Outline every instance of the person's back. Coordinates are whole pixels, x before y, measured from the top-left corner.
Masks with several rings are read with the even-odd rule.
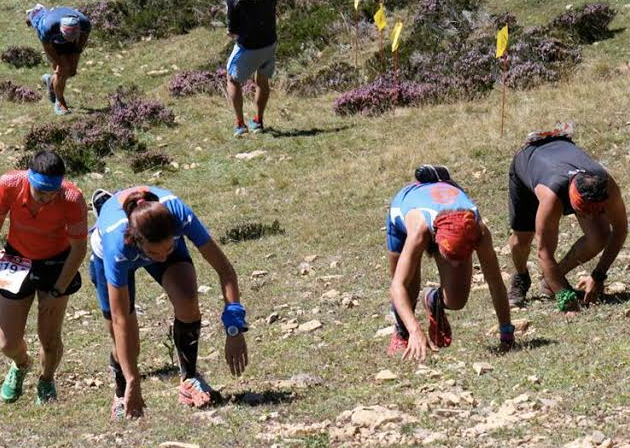
[[[266,47],[277,41],[276,26],[276,6],[277,0],[228,0],[228,7],[230,20],[228,24],[229,30],[238,36],[237,43],[246,49],[258,49]]]
[[[533,145],[523,148],[514,160],[516,173],[522,182],[532,191],[540,184],[545,185],[555,193],[563,203],[565,214],[573,211],[569,200],[568,189],[571,178],[579,171],[583,171],[596,175],[607,176],[606,170],[581,149],[568,139],[555,139],[539,145]]]
[[[91,25],[87,17],[78,11],[67,7],[59,7],[48,10],[44,9],[41,13],[37,14],[33,21],[33,25],[37,31],[39,39],[43,42],[51,42],[59,44],[66,43],[66,40],[62,34],[61,29],[61,22],[64,17],[76,17],[82,33],[89,33],[91,29]]]
[[[426,184],[415,183],[408,185],[398,192],[392,201],[390,211],[390,221],[401,230],[405,229],[404,219],[408,212],[414,209],[418,209],[423,215],[428,228],[433,234],[433,221],[442,211],[467,210],[472,210],[477,216],[477,208],[475,205],[461,189],[455,186],[450,182],[438,182],[434,183]]]

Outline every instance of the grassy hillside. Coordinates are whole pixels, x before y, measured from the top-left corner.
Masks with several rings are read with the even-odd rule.
[[[198,67],[216,57],[226,43],[225,29],[197,29],[186,35],[135,43],[118,49],[107,46],[89,46],[83,56],[79,75],[69,83],[67,99],[79,115],[107,105],[107,96],[119,85],[136,84],[146,96],[163,101],[176,114],[176,127],[155,127],[139,135],[149,147],[167,151],[180,167],[133,174],[122,152],[110,157],[102,180],[88,175],[73,178],[88,196],[96,187],[117,188],[146,182],[170,188],[191,205],[217,238],[239,223],[279,221],[286,233],[223,247],[237,271],[251,326],[248,336],[251,365],[242,379],[231,378],[222,356],[224,338],[219,319],[222,306],[216,274],[194,254],[200,285],[210,285],[209,293],[200,295],[204,317],[199,367],[211,384],[220,388],[227,402],[202,416],[176,405],[177,376],[173,374],[167,336],[173,311],[159,289],[144,272],[138,276],[138,300],[147,419],[110,424],[109,407],[113,391],[107,365],[109,346],[94,291],[83,266],[84,288],[71,299],[64,329],[66,353],[58,373],[59,403],[44,408],[33,405],[37,373],[29,374],[25,396],[15,404],[0,406],[0,447],[153,447],[170,440],[206,447],[237,446],[317,447],[409,444],[451,447],[556,447],[587,436],[605,446],[630,446],[630,343],[627,337],[627,294],[609,295],[607,302],[568,318],[556,312],[553,302],[536,300],[512,317],[531,321],[529,330],[519,337],[519,349],[500,357],[495,350],[497,337],[487,335],[495,321],[487,288],[478,276],[467,308],[450,314],[454,345],[430,357],[425,368],[385,357],[388,336],[375,338],[376,331],[387,326],[389,282],[383,228],[386,208],[394,192],[410,180],[418,163],[442,163],[468,189],[493,233],[503,272],[512,272],[507,244],[507,172],[511,158],[528,131],[566,120],[575,121],[578,142],[611,170],[629,200],[630,118],[628,111],[630,44],[630,6],[621,0],[610,2],[619,11],[612,27],[620,31],[612,38],[584,48],[584,61],[567,82],[507,94],[505,138],[499,138],[501,87],[479,101],[420,108],[401,108],[377,118],[338,118],[332,110],[335,93],[309,99],[293,97],[275,88],[266,118],[269,133],[232,140],[232,113],[223,97],[202,95],[180,99],[169,98],[166,83],[175,72]],[[0,170],[11,170],[23,138],[33,125],[68,119],[54,117],[46,99],[28,106],[0,101]],[[15,44],[37,46],[35,34],[23,25],[24,1],[0,0],[0,49]],[[513,11],[523,25],[536,25],[565,10],[565,1],[486,1],[484,7],[493,12]],[[378,427],[362,426],[356,412],[353,426],[342,413],[360,406],[392,406],[376,413],[389,419]],[[45,68],[16,69],[0,62],[0,78],[36,87]],[[625,249],[609,273],[609,284],[620,281],[626,289],[630,255]],[[580,235],[576,220],[564,218],[560,237],[561,253]],[[303,69],[311,72],[327,61],[352,58],[335,46]],[[293,318],[300,324],[317,318],[324,326],[312,332],[286,331]],[[424,261],[423,282],[437,282],[437,272],[428,259]],[[35,321],[31,318],[27,335],[32,354],[37,352]],[[495,369],[480,376],[473,369],[474,362],[489,362]],[[234,158],[235,154],[263,150],[265,155],[248,161]],[[315,384],[303,388],[303,381],[281,382],[303,373]],[[389,368],[398,378],[381,382],[374,377]],[[306,275],[300,272],[306,257],[316,255]],[[365,42],[363,61],[378,44]],[[266,318],[276,310],[280,321],[268,325]],[[250,276],[256,269],[269,272],[260,278]],[[2,359],[0,369],[3,375],[10,363]],[[148,72],[167,69],[169,73],[153,76]],[[590,264],[575,271],[591,271]]]

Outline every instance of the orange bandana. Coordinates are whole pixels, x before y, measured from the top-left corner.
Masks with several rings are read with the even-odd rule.
[[[442,253],[446,258],[457,261],[462,261],[468,259],[476,247],[480,237],[478,224],[474,213],[469,210],[444,213],[437,217],[434,224],[436,230],[435,237],[437,243]]]
[[[571,205],[574,210],[584,213],[589,214],[601,213],[604,209],[607,201],[594,202],[588,201],[582,197],[577,188],[576,184],[574,180],[571,180],[569,187],[569,197]]]

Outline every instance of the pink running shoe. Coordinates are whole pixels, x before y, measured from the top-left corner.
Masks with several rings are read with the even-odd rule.
[[[179,402],[183,404],[197,408],[202,408],[213,404],[219,402],[221,398],[219,393],[210,387],[201,376],[198,375],[193,378],[188,378],[181,383],[179,387]]]
[[[403,338],[399,333],[395,331],[392,335],[389,346],[386,353],[390,356],[394,356],[400,352],[406,350],[408,345],[408,340]]]

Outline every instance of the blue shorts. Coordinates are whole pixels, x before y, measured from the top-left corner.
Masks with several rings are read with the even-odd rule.
[[[395,253],[401,253],[405,243],[407,235],[406,232],[401,230],[397,225],[393,223],[390,215],[390,211],[388,210],[386,223],[387,241],[387,247],[388,251]]]
[[[231,78],[239,84],[243,84],[257,71],[268,78],[272,77],[275,71],[275,56],[277,45],[277,41],[271,45],[258,49],[246,49],[236,44],[227,63],[227,72]]]
[[[108,284],[105,276],[104,263],[102,259],[94,254],[91,255],[89,265],[89,276],[96,289],[101,308],[103,315],[107,320],[111,320],[111,312],[108,293]],[[176,263],[183,262],[193,263],[183,238],[179,238],[174,250],[164,262],[156,262],[143,267],[161,286],[163,276],[168,267]],[[129,314],[135,313],[135,270],[128,271],[128,287],[130,303],[130,307]]]

